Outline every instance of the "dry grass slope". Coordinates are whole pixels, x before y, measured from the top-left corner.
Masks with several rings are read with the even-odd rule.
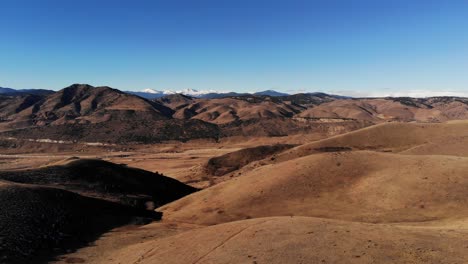
[[[387,225],[375,225],[360,223],[346,222],[307,217],[271,217],[233,222],[190,231],[177,235],[132,246],[117,252],[116,256],[120,263],[163,263],[167,264],[186,263],[279,263],[404,263],[466,263],[466,246],[468,242],[466,229],[457,231],[433,228],[409,228],[401,226]]]
[[[468,156],[468,149],[461,146],[468,143],[468,121],[453,121],[445,123],[385,123],[365,128],[311,143],[303,145],[285,152],[278,155],[278,160],[288,160],[316,153],[324,152],[328,150],[338,149],[351,150],[366,150],[413,154],[424,154],[428,155],[433,154],[463,156]]]
[[[214,186],[188,196],[159,208],[165,214],[163,219],[201,224],[216,224],[250,218],[274,216],[309,216],[377,223],[400,222],[419,222],[452,218],[468,218],[468,198],[465,191],[468,187],[468,180],[465,176],[468,169],[467,158],[448,156],[430,156],[390,154],[364,151],[339,152],[311,155],[257,168],[234,179]]]

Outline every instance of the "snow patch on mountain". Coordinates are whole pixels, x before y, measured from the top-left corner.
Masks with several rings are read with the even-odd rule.
[[[143,89],[141,92],[145,93],[154,94],[166,95],[175,94],[182,94],[190,96],[197,97],[212,93],[224,93],[219,91],[211,90],[198,90],[189,88],[181,90],[174,91],[168,90],[161,91],[148,88],[147,89]]]

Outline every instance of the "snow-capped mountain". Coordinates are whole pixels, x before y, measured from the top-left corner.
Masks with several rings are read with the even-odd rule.
[[[162,91],[149,88],[137,92],[131,91],[126,92],[133,94],[149,99],[153,99],[162,97],[167,95],[176,94],[181,94],[193,97],[200,98],[205,98],[209,99],[218,98],[229,96],[238,96],[247,95],[247,93],[242,93],[230,92],[211,90],[198,90],[189,88],[181,90],[164,90]],[[251,94],[255,95],[264,96],[262,95],[270,96],[284,96],[289,94],[277,92],[272,90],[268,90]]]
[[[146,88],[148,89],[144,89],[140,92],[144,93],[155,94],[167,95],[172,94],[178,93],[176,92],[167,90],[163,91],[153,90],[155,89]]]
[[[203,90],[199,91],[194,89],[188,88],[180,91],[176,91],[176,93],[180,93],[186,95],[197,97],[208,94],[213,93],[224,93],[222,92],[221,92],[213,90]]]
[[[140,96],[141,97],[148,99],[153,99],[162,97],[168,95],[174,94],[177,92],[167,90],[163,91],[156,90],[148,88],[140,91],[125,91],[128,93]]]
[[[211,94],[221,94],[224,92],[221,92],[213,90],[201,90],[201,91],[189,88],[181,90],[174,91],[168,90],[161,91],[148,88],[142,90],[138,92],[131,92],[131,93],[148,98],[155,98],[173,94],[182,94],[194,97],[203,97],[204,95]]]
[[[151,89],[147,88],[149,89],[143,89],[141,92],[153,94],[158,94],[162,92]]]

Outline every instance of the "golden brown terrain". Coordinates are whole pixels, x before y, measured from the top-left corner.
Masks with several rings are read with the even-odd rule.
[[[406,98],[348,98],[318,93],[277,96],[247,95],[208,99],[177,94],[150,100],[110,88],[76,84],[59,91],[36,95],[26,94],[0,96],[0,190],[1,204],[0,263],[234,263],[468,263],[468,115],[468,99],[456,97]]]
[[[233,137],[214,142],[199,140],[185,142],[169,142],[153,145],[139,145],[87,146],[30,142],[36,151],[27,151],[23,148],[10,148],[0,158],[0,165],[3,170],[22,173],[33,168],[48,170],[62,166],[76,166],[76,160],[96,158],[164,174],[185,183],[203,189],[155,209],[162,214],[162,220],[143,225],[139,224],[122,225],[109,231],[109,226],[92,244],[80,245],[68,253],[55,255],[53,263],[468,263],[468,249],[468,180],[467,121],[452,121],[444,123],[385,123],[326,138],[323,134],[300,136],[253,138]],[[75,184],[68,186],[54,180],[56,187],[73,191],[89,197],[90,190]]]

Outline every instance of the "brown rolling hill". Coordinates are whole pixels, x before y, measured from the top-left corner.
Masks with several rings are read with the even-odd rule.
[[[113,257],[121,263],[175,263],[279,263],[388,263],[466,263],[467,229],[454,230],[450,228],[421,227],[417,228],[394,225],[377,225],[324,219],[308,217],[269,217],[234,222],[202,228],[172,236],[130,246],[114,253]]]
[[[136,96],[127,94],[118,90],[107,87],[95,87],[83,84],[75,84],[47,96],[42,100],[23,110],[12,117],[29,118],[37,125],[55,125],[81,123],[83,124],[104,122],[114,118],[136,118],[143,117],[149,120],[155,120],[166,119],[172,114],[172,110],[162,105],[144,99]]]
[[[314,154],[363,150],[392,153],[422,155],[447,155],[468,157],[468,149],[463,147],[468,143],[468,121],[451,121],[447,123],[384,123],[323,139],[311,139],[315,141],[308,143],[303,141],[296,147],[276,151],[272,153],[260,147],[249,147],[211,159],[201,166],[194,167],[191,174],[184,178],[184,181],[192,183],[200,183],[195,186],[202,187],[210,186],[249,172],[257,167],[294,159]],[[293,142],[291,137],[281,138],[282,144]],[[333,128],[340,128],[335,124],[331,123]],[[263,146],[269,148],[274,145]]]
[[[302,108],[295,105],[282,102],[275,102],[267,98],[260,100],[252,100],[233,98],[223,98],[219,99],[198,99],[194,102],[182,108],[179,108],[175,114],[177,117],[197,119],[216,124],[226,124],[234,121],[255,119],[262,118],[267,118],[290,117],[300,112]],[[188,117],[185,113],[191,113]]]
[[[199,119],[208,122],[217,124],[220,129],[221,137],[245,136],[246,137],[275,137],[302,134],[306,134],[315,133],[319,134],[332,135],[350,131],[371,125],[372,123],[365,120],[357,120],[338,118],[334,120],[306,119],[298,115],[309,107],[330,101],[334,98],[325,95],[321,96],[313,95],[298,94],[289,96],[278,97],[262,96],[243,96],[215,99],[197,99],[191,104],[177,110],[174,116],[178,118],[182,118]]]
[[[265,165],[244,173],[238,177],[203,190],[157,209],[164,213],[164,219],[199,224],[215,224],[250,218],[274,216],[311,216],[374,223],[403,222],[420,222],[450,218],[468,218],[468,198],[465,194],[465,190],[468,186],[468,180],[465,176],[468,169],[467,158],[448,156],[401,155],[366,151],[352,151],[315,154],[270,165]]]

